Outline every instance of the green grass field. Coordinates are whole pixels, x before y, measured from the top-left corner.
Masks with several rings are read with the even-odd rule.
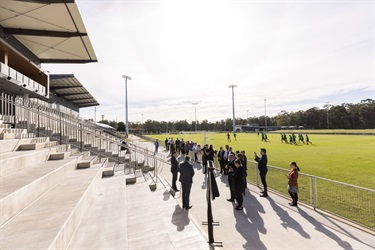
[[[373,230],[375,229],[375,191],[360,189],[319,178],[314,178],[316,188],[312,189],[312,178],[304,174],[320,177],[375,190],[375,135],[334,135],[310,134],[311,145],[302,144],[293,145],[281,143],[280,135],[268,133],[269,142],[262,142],[261,137],[256,134],[238,133],[236,142],[231,135],[232,141],[228,142],[226,138],[226,133],[206,133],[206,143],[213,145],[215,150],[228,144],[235,150],[245,150],[249,160],[253,160],[253,152],[255,151],[259,154],[260,148],[266,147],[269,161],[268,165],[284,169],[270,168],[266,178],[270,188],[288,197],[286,186],[287,180],[285,176],[289,167],[290,161],[296,161],[300,167],[303,174],[299,176],[300,201],[310,204],[315,204],[316,207],[363,225]],[[172,134],[152,135],[146,136],[151,140],[158,138],[162,146],[166,137],[182,138],[186,141],[191,140],[204,144],[204,134]],[[256,162],[250,162],[248,166],[248,182],[257,183]],[[316,194],[312,196],[312,190],[315,190]]]
[[[326,135],[310,134],[310,140],[312,145],[301,144],[293,145],[281,143],[279,134],[267,134],[270,142],[262,142],[261,137],[254,133],[237,133],[237,141],[233,141],[233,135],[231,134],[232,141],[228,142],[226,138],[226,133],[206,133],[206,144],[212,144],[216,150],[221,146],[228,144],[235,150],[240,150],[244,149],[249,160],[253,160],[253,152],[255,151],[259,154],[259,148],[266,148],[270,165],[288,169],[291,161],[297,162],[301,169],[301,173],[303,173],[351,184],[372,189],[375,189],[375,136],[357,135]],[[147,135],[153,140],[157,138],[161,141],[162,146],[166,137],[183,138],[185,141],[190,140],[203,144],[205,135],[201,134],[173,134]]]

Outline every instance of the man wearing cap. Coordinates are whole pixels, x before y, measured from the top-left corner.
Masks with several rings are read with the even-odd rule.
[[[254,153],[255,161],[259,162],[258,163],[258,168],[260,176],[264,189],[263,189],[261,197],[268,197],[267,189],[266,176],[266,175],[268,171],[267,164],[268,160],[267,158],[266,149],[265,148],[261,148],[260,151],[261,156],[259,157],[258,157],[255,151]]]
[[[195,173],[193,167],[189,162],[190,158],[189,156],[186,156],[184,162],[182,162],[181,161],[179,170],[180,172],[180,176],[179,181],[181,182],[182,190],[182,196],[183,208],[187,210],[192,208],[193,207],[189,205],[190,201],[190,194],[191,188],[193,181],[193,177]]]

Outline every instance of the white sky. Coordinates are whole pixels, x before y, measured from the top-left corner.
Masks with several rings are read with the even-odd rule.
[[[128,80],[128,95],[129,121],[134,122],[149,119],[163,121],[194,120],[194,107],[191,102],[197,102],[197,120],[215,121],[232,117],[232,95],[228,85],[235,84],[235,117],[258,116],[264,115],[264,99],[266,99],[267,115],[274,116],[282,110],[291,111],[305,110],[314,107],[323,107],[326,101],[334,105],[345,103],[356,103],[365,98],[375,99],[374,68],[375,0],[333,1],[328,0],[320,1],[305,0],[295,1],[224,1],[196,0],[182,1],[178,0],[164,1],[112,1],[76,0],[83,18],[99,62],[81,65],[42,65],[42,69],[54,74],[73,73],[101,105],[97,107],[96,119],[100,120],[103,113],[105,119],[125,121],[125,90],[123,74],[131,76],[133,80]],[[94,118],[94,107],[81,109],[81,115],[85,118]]]

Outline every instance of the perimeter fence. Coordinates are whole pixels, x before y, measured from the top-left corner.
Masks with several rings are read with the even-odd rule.
[[[315,209],[319,209],[345,219],[361,225],[375,231],[375,190],[370,189],[357,186],[310,175],[299,172],[298,184],[299,188],[299,200],[306,204],[310,205]],[[286,176],[290,170],[268,165],[267,182],[268,188],[275,192],[288,197],[287,184],[288,180]],[[257,167],[257,162],[253,161],[248,161],[248,181],[258,186],[262,187]]]

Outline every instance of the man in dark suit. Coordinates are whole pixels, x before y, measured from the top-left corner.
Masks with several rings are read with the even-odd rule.
[[[231,202],[234,202],[235,196],[234,188],[233,184],[233,174],[236,168],[234,161],[235,160],[235,156],[232,154],[231,153],[228,157],[228,165],[227,163],[226,168],[228,175],[228,183],[230,191],[230,198],[226,200],[228,201]]]
[[[176,192],[179,191],[177,188],[176,184],[178,172],[179,172],[179,164],[176,157],[177,157],[177,152],[173,151],[171,159],[171,164],[172,182],[172,190],[173,188]]]
[[[224,152],[223,147],[220,147],[220,149],[218,153],[217,152],[218,159],[220,166],[220,173],[222,174],[226,173],[225,172],[226,159],[224,159],[225,150]]]
[[[193,207],[189,205],[190,199],[190,194],[191,188],[193,181],[193,177],[195,173],[193,167],[189,162],[190,158],[189,156],[186,156],[184,162],[180,163],[180,176],[179,181],[181,182],[182,190],[182,196],[183,208],[187,210],[191,208]]]
[[[268,171],[267,164],[268,160],[267,158],[266,149],[265,148],[261,148],[260,155],[261,153],[261,157],[258,157],[255,151],[254,153],[255,161],[259,162],[258,163],[258,168],[260,176],[264,189],[261,193],[262,193],[261,197],[268,197],[267,189],[266,176],[266,175]]]

